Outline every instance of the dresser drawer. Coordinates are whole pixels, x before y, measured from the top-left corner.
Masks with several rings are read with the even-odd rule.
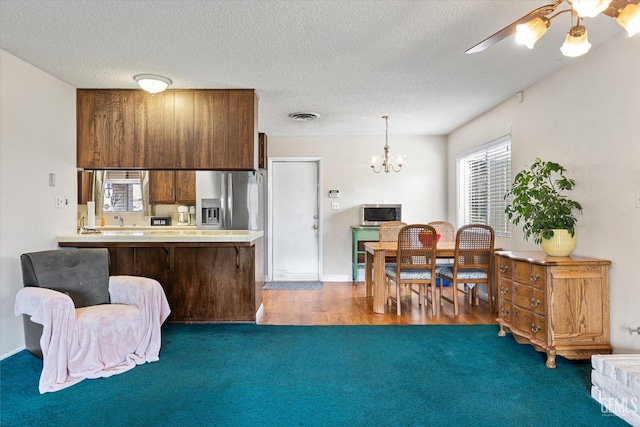
[[[517,262],[513,262],[512,279],[517,282],[530,285],[539,289],[544,289],[546,282],[545,266],[531,264],[524,262]]]
[[[520,331],[525,333],[530,334],[530,330],[532,321],[532,317],[533,315],[530,311],[517,306],[512,306],[512,323],[514,328]]]
[[[512,261],[512,279],[517,282],[525,284],[530,284],[531,280],[531,264],[525,262],[517,261]]]
[[[512,295],[511,300],[514,304],[523,308],[529,308],[531,304],[531,299],[533,296],[533,290],[530,286],[526,286],[519,283],[515,282],[512,287]]]
[[[502,298],[506,301],[511,301],[512,299],[512,291],[513,283],[509,280],[502,279],[501,282],[499,291]]]
[[[533,313],[544,316],[546,312],[545,292],[541,290],[533,288],[533,296],[530,302],[530,306]]]
[[[544,267],[539,265],[532,265],[531,273],[530,278],[530,282],[533,287],[539,289],[544,289],[546,284],[546,271]]]
[[[510,323],[512,322],[512,305],[511,303],[507,301],[503,301],[502,306],[500,309],[499,313],[500,319],[501,319],[505,322]]]
[[[536,338],[543,341],[546,341],[546,320],[544,316],[540,316],[532,313],[532,321],[530,325],[530,331],[533,335]]]
[[[512,323],[517,330],[532,336],[542,341],[546,341],[546,318],[543,316],[537,315],[528,310],[516,306],[512,306]]]
[[[498,262],[497,269],[501,277],[509,279],[513,278],[512,277],[512,261],[508,259],[502,257],[498,257]]]

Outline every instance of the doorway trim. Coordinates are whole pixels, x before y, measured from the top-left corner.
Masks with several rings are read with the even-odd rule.
[[[322,196],[323,192],[322,188],[323,178],[322,157],[268,157],[268,170],[273,172],[273,163],[296,162],[312,162],[317,163],[317,185],[318,227],[318,280],[322,281],[323,277],[323,211]],[[273,190],[272,175],[270,171],[267,175],[268,213],[267,230],[270,237],[268,240],[268,268],[267,281],[273,280],[273,235],[273,199],[272,194]]]

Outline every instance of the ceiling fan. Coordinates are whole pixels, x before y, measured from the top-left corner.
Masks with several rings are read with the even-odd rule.
[[[572,19],[572,24],[561,50],[565,56],[578,56],[587,52],[591,46],[587,40],[586,28],[581,23],[584,18],[592,18],[602,14],[615,18],[617,23],[625,29],[630,36],[640,32],[640,0],[558,0],[552,3],[537,8],[465,51],[468,54],[476,53],[484,50],[496,43],[515,33],[517,42],[525,45],[532,50],[534,43],[546,32],[550,25],[550,21],[562,13],[571,13]],[[556,11],[565,1],[568,8]],[[575,18],[577,24],[573,24]]]

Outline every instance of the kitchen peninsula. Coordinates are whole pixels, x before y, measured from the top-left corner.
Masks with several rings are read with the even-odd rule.
[[[108,230],[95,234],[67,234],[58,236],[58,246],[63,247],[90,248],[107,248],[110,252],[110,275],[135,275],[148,277],[158,280],[163,287],[172,311],[168,320],[178,322],[255,321],[259,318],[262,308],[262,287],[264,283],[262,243],[263,232],[247,230],[225,230],[215,231],[193,230],[148,230],[125,229],[121,230]]]

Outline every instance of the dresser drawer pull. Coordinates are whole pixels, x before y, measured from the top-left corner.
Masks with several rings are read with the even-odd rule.
[[[504,265],[500,267],[500,272],[503,273],[507,272],[509,268],[509,266],[508,265]]]
[[[539,332],[542,328],[540,325],[536,325],[536,324],[532,322],[530,326],[531,326],[531,330],[534,334],[535,333]]]
[[[536,299],[532,297],[530,301],[531,304],[530,304],[532,308],[535,308],[541,304],[541,301],[538,299],[537,301]]]
[[[509,315],[509,310],[501,309],[501,317],[505,317],[505,316]]]
[[[500,288],[500,293],[503,295],[509,292],[509,288],[506,288],[502,286]]]
[[[531,282],[534,283],[541,277],[537,274],[531,274],[530,277]]]

